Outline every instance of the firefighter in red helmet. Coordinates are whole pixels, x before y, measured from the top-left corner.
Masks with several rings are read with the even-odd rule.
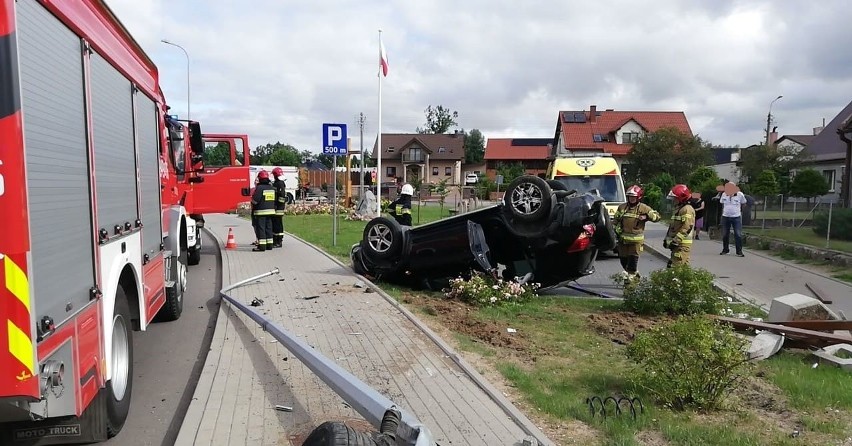
[[[275,214],[272,218],[273,241],[272,247],[277,248],[282,247],[284,232],[284,226],[283,221],[287,199],[286,194],[285,182],[283,178],[284,173],[282,167],[275,167],[272,171],[274,178],[272,185],[276,191]]]
[[[695,222],[695,212],[693,208],[689,203],[691,197],[691,193],[688,187],[683,184],[676,184],[671,190],[668,196],[674,200],[675,204],[674,211],[668,231],[664,240],[664,247],[671,249],[671,257],[668,263],[669,267],[675,266],[683,264],[688,265],[690,260],[691,247]]]
[[[258,183],[252,196],[253,215],[256,219],[256,225],[255,229],[258,241],[258,246],[252,251],[264,251],[272,249],[273,241],[272,218],[275,217],[275,190],[270,183],[269,174],[266,170],[262,170],[257,175]]]
[[[621,265],[625,272],[627,278],[632,280],[639,278],[638,267],[639,257],[643,249],[645,225],[647,221],[655,222],[660,220],[660,214],[648,205],[640,202],[644,192],[640,186],[634,185],[626,190],[627,202],[618,206],[613,219],[614,227],[618,241],[617,249]]]

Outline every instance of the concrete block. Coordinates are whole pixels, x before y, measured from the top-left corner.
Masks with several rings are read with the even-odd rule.
[[[779,322],[803,320],[839,320],[839,317],[830,309],[818,300],[798,293],[793,293],[773,299],[767,320],[769,322]]]
[[[814,353],[820,360],[820,362],[831,364],[846,370],[852,372],[852,345],[848,344],[835,344],[837,345],[828,346]]]

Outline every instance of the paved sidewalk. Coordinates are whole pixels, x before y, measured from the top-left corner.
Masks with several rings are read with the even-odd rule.
[[[380,294],[355,287],[358,277],[350,270],[306,244],[286,235],[283,248],[261,253],[250,252],[253,235],[250,222],[230,215],[206,215],[206,226],[223,246],[231,227],[239,247],[235,250],[222,250],[223,286],[278,268],[282,273],[233,290],[228,294],[246,304],[256,297],[265,302],[257,309],[405,409],[429,428],[438,444],[473,445],[518,445],[529,434],[553,444],[498,392],[493,399],[483,388],[494,391],[475,371],[472,376],[411,321],[402,310]],[[194,396],[177,439],[176,445],[299,445],[312,428],[327,420],[349,420],[366,425],[362,418],[296,358],[247,317],[223,303],[220,310],[212,344]],[[294,407],[292,413],[273,410],[275,404]],[[509,409],[503,410],[495,398]]]
[[[692,247],[691,266],[706,269],[717,276],[716,285],[731,295],[751,302],[768,309],[773,298],[792,293],[799,293],[807,296],[816,297],[804,284],[812,283],[833,299],[833,304],[828,306],[835,310],[842,310],[848,318],[852,318],[852,285],[813,271],[791,262],[787,262],[755,250],[744,249],[745,257],[741,258],[734,255],[733,234],[731,234],[730,255],[720,255],[722,248],[721,242],[704,238],[694,241]],[[649,251],[668,257],[671,252],[661,246],[668,226],[657,223],[648,223],[646,227],[646,237],[645,244]]]

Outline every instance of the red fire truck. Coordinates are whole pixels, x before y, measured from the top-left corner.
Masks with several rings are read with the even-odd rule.
[[[49,1],[45,0],[0,0],[0,424],[0,444],[47,444],[96,441],[118,434],[127,419],[133,382],[132,331],[145,330],[154,319],[175,320],[181,316],[189,249],[198,246],[196,225],[185,205],[198,178],[192,166],[203,157],[203,141],[198,123],[182,123],[170,117],[158,81],[158,70],[102,0]]]

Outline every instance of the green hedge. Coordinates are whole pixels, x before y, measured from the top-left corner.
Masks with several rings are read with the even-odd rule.
[[[831,221],[831,232],[830,237],[833,239],[848,240],[852,241],[852,209],[845,209],[841,208],[832,210]],[[818,212],[814,214],[813,225],[813,229],[816,234],[823,236],[827,235],[829,217],[828,212]]]

